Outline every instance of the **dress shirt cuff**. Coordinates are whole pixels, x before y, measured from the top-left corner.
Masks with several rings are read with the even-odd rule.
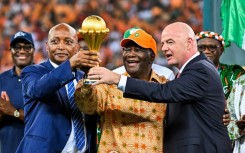
[[[125,90],[127,80],[127,76],[123,75],[121,75],[120,80],[118,84],[118,89],[124,92]]]

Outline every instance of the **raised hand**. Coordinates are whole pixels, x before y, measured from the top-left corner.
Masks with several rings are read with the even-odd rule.
[[[13,115],[13,113],[15,110],[15,108],[10,102],[9,96],[7,95],[6,91],[2,91],[1,93],[0,104],[0,113],[3,115]]]
[[[91,85],[93,85],[104,84],[102,83],[109,84],[115,84],[117,85],[119,83],[121,75],[111,71],[103,67],[94,67],[90,69],[88,74],[88,78],[91,79],[97,79],[99,80]]]
[[[99,53],[96,51],[92,51],[84,50],[77,52],[74,56],[73,55],[70,59],[71,68],[74,69],[84,67],[91,67],[89,68],[93,67],[98,66],[100,61],[99,57]]]

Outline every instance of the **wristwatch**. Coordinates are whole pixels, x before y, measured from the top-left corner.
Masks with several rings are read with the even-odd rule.
[[[14,111],[14,115],[17,119],[20,115],[19,109],[17,109]]]

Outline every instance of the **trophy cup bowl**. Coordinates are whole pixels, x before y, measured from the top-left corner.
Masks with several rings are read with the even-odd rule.
[[[99,53],[99,49],[105,37],[109,32],[109,30],[106,26],[106,24],[104,20],[99,16],[95,15],[91,15],[86,18],[85,19],[82,24],[80,29],[78,31],[82,36],[85,42],[87,43],[89,50],[98,51]],[[96,82],[96,80],[92,80],[85,78],[84,80],[84,84],[91,84],[95,82]]]

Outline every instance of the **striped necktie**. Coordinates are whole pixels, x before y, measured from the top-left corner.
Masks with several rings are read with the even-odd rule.
[[[75,102],[74,95],[75,89],[73,81],[72,81],[68,83],[68,97],[70,102],[71,112],[72,121],[73,121],[75,135],[76,143],[78,150],[83,150],[83,149],[85,146],[85,140],[86,142],[85,133],[85,129],[83,119],[82,113],[79,111]]]

